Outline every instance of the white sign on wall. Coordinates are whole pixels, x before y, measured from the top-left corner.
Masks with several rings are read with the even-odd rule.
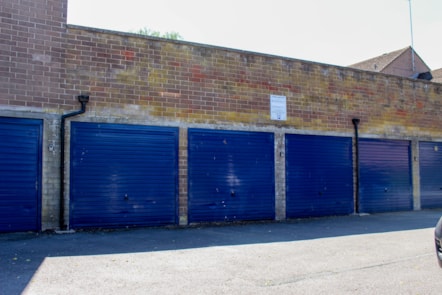
[[[286,96],[274,95],[270,95],[270,110],[271,120],[279,120],[283,121],[287,120]]]

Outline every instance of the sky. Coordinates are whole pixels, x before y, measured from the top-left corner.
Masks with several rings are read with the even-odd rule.
[[[225,0],[221,1],[215,0],[68,0],[68,23],[77,25],[117,31],[132,32],[145,28],[162,32],[178,32],[186,41],[262,53],[342,66],[346,66],[413,45],[416,52],[432,70],[442,68],[442,0],[411,0],[411,27],[410,22],[410,0]]]

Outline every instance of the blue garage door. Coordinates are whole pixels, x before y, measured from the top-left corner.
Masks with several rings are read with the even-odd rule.
[[[370,213],[412,210],[412,194],[410,160],[410,145],[409,141],[382,140],[370,139],[360,139],[359,143],[360,173],[360,205],[359,212],[364,213]]]
[[[104,227],[145,226],[175,224],[177,219],[177,166],[178,128],[173,128],[127,125],[80,123],[73,121],[71,131],[71,167],[70,206],[70,224],[72,228]]]
[[[189,129],[188,134],[189,158],[188,164],[189,216],[189,222],[206,222],[244,220],[257,220],[274,219],[275,213],[274,158],[274,137],[273,133],[223,131],[196,129]]]
[[[41,171],[42,120],[6,118],[0,118],[0,225],[0,232],[25,231],[35,231],[40,230]]]
[[[442,208],[442,143],[430,142],[419,142],[420,173],[421,208]]]
[[[287,218],[307,217],[337,215],[343,215],[352,213],[354,208],[353,193],[352,154],[352,139],[344,137],[301,135],[286,135],[286,214]]]

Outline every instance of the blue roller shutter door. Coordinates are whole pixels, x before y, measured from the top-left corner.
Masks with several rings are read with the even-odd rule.
[[[422,209],[437,208],[442,208],[442,143],[430,142],[420,142],[419,145],[420,173],[421,206]]]
[[[0,232],[29,231],[36,231],[40,230],[41,177],[41,155],[42,133],[42,121],[30,119],[0,118],[0,155]]]
[[[410,165],[410,145],[409,141],[388,140],[366,139],[360,139],[359,143],[360,173],[360,206],[359,211],[362,213],[373,213],[412,210],[413,205],[412,200],[411,172]]]
[[[71,130],[71,152],[70,223],[72,228],[144,226],[175,224],[177,219],[177,202],[178,128],[157,127],[128,125],[81,123],[73,122]]]
[[[265,220],[274,219],[275,214],[274,169],[274,135],[270,133],[208,130],[202,129],[189,129],[188,134],[189,156],[188,164],[189,222],[206,222],[248,220]]]
[[[286,214],[287,218],[309,217],[339,215],[343,215],[352,213],[354,208],[353,193],[352,158],[352,139],[344,137],[304,135],[291,135],[287,134],[286,138]]]

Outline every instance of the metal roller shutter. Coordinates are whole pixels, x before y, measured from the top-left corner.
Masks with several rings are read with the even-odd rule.
[[[441,174],[442,166],[442,143],[430,142],[420,142],[419,145],[420,173],[421,206],[422,209],[437,208],[442,208],[442,172]]]
[[[0,118],[0,155],[0,232],[27,231],[38,231],[41,227],[40,215],[41,191],[41,155],[42,133],[42,121],[30,119]]]
[[[288,135],[285,136],[286,142],[286,214],[287,218],[339,215],[349,214],[353,212],[354,205],[353,196],[352,155],[352,139],[344,137],[304,135]]]
[[[274,135],[271,133],[228,131],[197,129],[189,129],[188,135],[189,155],[188,173],[189,189],[189,222],[206,222],[244,220],[263,220],[274,219],[275,214],[274,169]]]
[[[157,127],[130,125],[83,123],[73,122],[71,130],[71,167],[70,206],[70,223],[72,228],[104,227],[145,226],[175,224],[177,219],[177,168],[178,128]]]
[[[410,141],[368,139],[360,139],[359,143],[360,175],[360,205],[359,212],[364,213],[370,213],[412,210],[412,197],[410,155]]]

